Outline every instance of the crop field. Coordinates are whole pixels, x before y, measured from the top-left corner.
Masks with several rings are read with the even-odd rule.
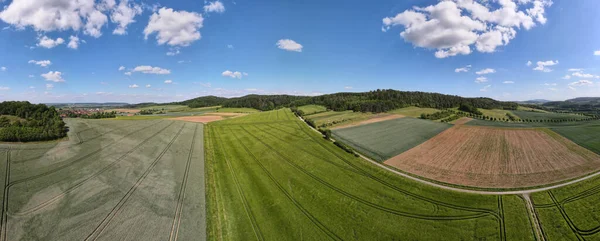
[[[259,112],[259,110],[251,108],[218,108],[215,112],[233,113],[254,113]]]
[[[304,106],[299,106],[298,109],[299,110],[303,111],[304,115],[308,115],[327,111],[327,109],[325,106],[317,105],[306,105]]]
[[[176,240],[196,240],[205,238],[204,165],[203,124],[164,120],[142,120],[136,121],[65,119],[70,129],[68,141],[27,144],[0,144],[0,155],[5,159],[0,166],[3,182],[0,240]]]
[[[296,118],[284,120],[275,116],[293,116],[289,110],[277,110],[208,124],[205,133],[207,176],[208,236],[215,240],[386,240],[439,240],[442,234],[445,240],[506,240],[510,237],[519,240],[533,240],[527,214],[523,212],[525,205],[517,196],[476,195],[454,192],[423,185],[383,170],[338,148]]]
[[[584,119],[589,118],[586,116],[579,115],[573,114],[561,113],[545,112],[547,113],[535,111],[522,111],[516,110],[518,111],[512,111],[513,114],[517,116],[521,119],[538,120],[561,120]]]
[[[508,113],[515,115],[514,114],[514,113],[508,110],[494,109],[489,109],[491,110],[479,108],[478,110],[481,111],[484,116],[487,116],[498,119],[508,119],[507,114]]]
[[[365,121],[374,115],[371,113],[366,113],[350,111],[328,111],[320,113],[311,115],[304,116],[306,117],[304,118],[314,121],[317,126],[334,127],[337,125],[348,124],[355,122]]]
[[[442,111],[441,110],[432,108],[423,108],[411,106],[411,107],[402,108],[390,111],[387,113],[397,114],[409,117],[414,117],[416,118],[421,116],[421,114],[432,114],[438,112]]]
[[[552,130],[563,136],[584,147],[600,155],[600,121],[595,121],[589,123],[577,125],[569,126],[565,126],[551,127]]]
[[[350,146],[356,150],[374,160],[381,162],[386,160],[410,149],[424,142],[450,127],[452,125],[413,118],[402,118],[353,127],[332,130],[334,138]]]
[[[419,146],[390,159],[385,163],[400,169],[427,178],[457,185],[487,188],[517,188],[537,186],[563,181],[584,175],[598,170],[600,165],[600,156],[547,129],[515,129],[460,126],[456,126],[443,132]]]

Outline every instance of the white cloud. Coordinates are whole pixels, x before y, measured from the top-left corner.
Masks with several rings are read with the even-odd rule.
[[[573,76],[583,78],[600,78],[600,76],[592,75],[593,74],[588,74],[581,72],[575,72],[571,75]]]
[[[491,85],[487,85],[485,86],[481,89],[479,90],[482,92],[487,92],[491,87]]]
[[[129,88],[136,88],[140,87],[136,84],[132,84],[134,85],[129,85]]]
[[[131,71],[136,72],[141,72],[147,74],[168,74],[172,73],[167,69],[163,69],[159,67],[145,66],[137,66]],[[131,73],[129,72],[128,72],[124,74]]]
[[[596,50],[598,51],[594,51],[594,55],[596,56],[600,56],[600,50]]]
[[[513,84],[516,82],[512,81],[504,81],[503,84]]]
[[[477,75],[482,75],[494,73],[497,71],[495,69],[487,68],[476,72]]]
[[[41,75],[42,77],[46,79],[46,81],[59,82],[65,82],[65,81],[62,77],[62,73],[58,71],[49,71],[48,73],[42,74]]]
[[[553,66],[558,64],[560,62],[556,61],[548,60],[550,61],[538,61],[537,63],[537,67],[536,67],[532,70],[535,70],[545,72],[549,72],[554,71],[551,69],[547,67],[549,66]]]
[[[92,11],[87,17],[87,22],[85,23],[84,30],[84,34],[97,38],[101,36],[102,32],[99,30],[103,27],[102,26],[106,24],[108,20],[107,16],[101,12],[97,10],[92,10]]]
[[[276,44],[279,49],[281,49],[289,51],[302,52],[303,46],[293,40],[289,39],[280,39]]]
[[[118,69],[118,71],[122,71],[126,69],[125,68],[124,66],[120,66]]]
[[[572,86],[568,86],[568,88],[575,91],[577,89]]]
[[[131,76],[133,74],[130,72],[125,72],[124,74],[128,76]]]
[[[481,76],[481,77],[476,78],[475,82],[478,83],[483,83],[488,82],[488,79],[485,77]]]
[[[228,77],[234,78],[241,79],[244,74],[241,74],[243,73],[237,71],[233,72],[229,70],[227,70],[222,73],[222,76],[227,77]],[[246,72],[245,76],[249,75]]]
[[[159,45],[167,44],[173,46],[188,46],[193,42],[201,38],[201,34],[197,30],[203,27],[203,19],[202,15],[194,12],[180,11],[175,11],[172,9],[163,7],[156,13],[151,16],[148,24],[144,30],[145,38],[146,40],[150,34],[157,33],[156,39]]]
[[[467,66],[460,68],[456,68],[455,71],[457,73],[464,72],[468,72],[470,70],[471,66],[472,65],[467,65]]]
[[[59,45],[64,43],[64,39],[60,38],[57,38],[56,40],[46,37],[48,36],[43,36],[42,38],[38,39],[40,41],[35,45],[50,49],[51,48],[53,48]]]
[[[345,86],[344,89],[349,90],[354,88],[351,86]]]
[[[530,62],[529,60],[526,64],[527,66],[531,66],[532,64],[531,60]]]
[[[50,60],[42,60],[38,61],[34,60],[30,60],[30,61],[27,62],[31,64],[33,64],[31,63],[38,65],[42,67],[46,67],[52,64]]]
[[[571,68],[567,70],[570,72],[579,72],[584,70],[585,69],[577,68]]]
[[[3,91],[10,90],[10,87],[2,86],[0,86],[0,90]]]
[[[1,68],[0,66],[0,71],[6,71],[7,69],[7,67],[2,66]]]
[[[175,48],[173,49],[172,49],[168,52],[165,54],[168,56],[174,56],[180,54],[180,52],[179,48]]]
[[[54,88],[54,85],[52,84],[46,84],[45,86],[47,90],[50,90]]]
[[[144,87],[149,88],[151,88],[151,86],[152,85],[148,84]]]
[[[134,17],[142,13],[142,9],[141,6],[134,3],[129,5],[128,0],[121,0],[119,4],[113,11],[110,17],[112,22],[117,24],[119,26],[113,30],[113,34],[119,35],[123,35],[127,33],[127,28],[130,24],[135,22]]]
[[[166,84],[170,84],[174,82],[171,80],[165,80],[164,83]]]
[[[204,6],[204,11],[207,12],[212,12],[223,13],[225,10],[225,8],[221,1],[216,0],[218,1],[211,2]]]
[[[77,36],[70,36],[69,38],[70,40],[67,46],[69,48],[74,49],[78,49],[79,44],[80,40]]]
[[[579,81],[573,82],[568,85],[570,86],[592,86],[593,84],[593,82],[588,80],[581,80]]]
[[[544,86],[555,86],[558,84],[554,83],[545,83]]]
[[[572,78],[571,77],[570,75],[569,75],[565,75],[565,76],[561,78],[567,80]]]
[[[425,7],[414,7],[392,17],[383,18],[382,32],[386,32],[392,27],[401,25],[405,29],[399,34],[404,40],[411,43],[415,46],[430,49],[436,49],[435,56],[440,59],[460,54],[467,55],[472,52],[471,45],[475,45],[476,49],[480,52],[488,53],[495,52],[498,47],[508,45],[510,41],[516,37],[517,29],[523,28],[529,30],[538,23],[545,24],[545,8],[552,5],[551,0],[533,0],[533,7],[528,9],[522,9],[511,0],[498,0],[498,9],[491,9],[490,4],[482,4],[473,0],[453,0],[449,1],[441,1],[436,4]]]

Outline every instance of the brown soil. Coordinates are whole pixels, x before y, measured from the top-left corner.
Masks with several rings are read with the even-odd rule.
[[[140,112],[140,109],[112,109],[107,111],[115,111],[119,113],[121,112],[126,113],[136,113]]]
[[[559,182],[585,175],[600,169],[600,156],[547,129],[516,129],[480,127],[458,125],[447,130],[418,146],[386,161],[386,164],[423,177],[439,181],[458,185],[489,188],[505,188],[530,187]]]
[[[389,120],[401,118],[405,117],[406,116],[395,114],[386,114],[382,115],[377,115],[363,121],[351,123],[346,124],[337,126],[330,129],[339,129],[362,125],[379,122]]]
[[[179,120],[193,122],[207,123],[215,121],[221,120],[224,118],[221,116],[211,116],[207,115],[205,116],[187,116],[172,118],[169,119],[174,120]]]

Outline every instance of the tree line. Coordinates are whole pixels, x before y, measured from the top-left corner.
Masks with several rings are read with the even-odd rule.
[[[32,104],[26,101],[5,101],[0,104],[0,115],[6,115],[18,117],[16,120],[11,120],[5,116],[0,118],[0,141],[17,142],[40,141],[59,139],[66,136],[68,129],[55,108],[40,104]]]

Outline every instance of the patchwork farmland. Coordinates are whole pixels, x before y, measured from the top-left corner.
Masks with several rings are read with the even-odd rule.
[[[0,172],[3,176],[3,199],[1,240],[82,240],[87,239],[124,240],[186,240],[205,239],[204,171],[203,124],[163,120],[147,120],[133,121],[66,119],[70,129],[68,141],[33,144],[0,144],[1,154],[5,159],[2,163]]]

